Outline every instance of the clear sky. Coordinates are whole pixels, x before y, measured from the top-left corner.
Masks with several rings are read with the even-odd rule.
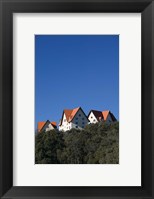
[[[119,118],[119,35],[35,35],[35,126],[38,121],[45,121],[47,120],[59,122],[63,109],[72,109],[81,106],[87,115],[91,109],[102,111],[105,110],[110,110],[118,120]]]

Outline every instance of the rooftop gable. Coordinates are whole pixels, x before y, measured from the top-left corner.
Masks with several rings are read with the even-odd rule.
[[[45,121],[38,122],[38,130],[39,132],[44,128],[47,123],[50,124],[51,123],[51,125],[55,128],[57,128],[56,123],[56,122],[50,122],[48,119],[45,123]]]
[[[62,120],[61,118],[59,126],[61,126],[63,119],[64,114],[65,114],[67,122],[71,122],[79,110],[81,110],[86,117],[88,121],[88,119],[86,115],[82,109],[81,107],[76,107],[78,108],[70,109],[64,109],[62,116]]]
[[[117,121],[117,120],[114,115],[110,112],[110,115],[112,119],[112,121]]]
[[[102,113],[104,120],[106,120],[108,116],[110,111],[108,110],[106,111],[102,111]]]
[[[53,121],[54,122],[50,122],[52,126],[56,128],[57,127],[57,123]]]
[[[71,122],[75,116],[78,111],[79,111],[80,107],[73,109],[69,118],[69,122]]]
[[[108,115],[110,115],[112,119],[112,121],[117,121],[117,120],[113,114],[108,110],[107,111],[103,111],[102,113],[105,121],[107,119]]]
[[[43,121],[39,121],[41,122],[38,122],[38,128],[37,126],[38,131],[40,131],[46,122]]]
[[[96,118],[98,120],[103,119],[103,115],[101,111],[95,110],[91,110],[88,115],[88,118],[91,112],[92,112]]]
[[[65,114],[67,122],[68,122],[72,121],[74,117],[80,108],[81,107],[78,107],[74,109],[64,109],[63,113],[64,115]],[[63,117],[63,116],[62,114],[62,119]],[[61,119],[61,121],[62,121],[62,120]]]

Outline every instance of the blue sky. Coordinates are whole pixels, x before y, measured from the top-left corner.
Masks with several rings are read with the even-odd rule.
[[[81,106],[87,115],[91,109],[98,110],[110,110],[118,120],[119,116],[119,35],[35,35],[35,126],[38,121],[45,121],[47,120],[59,122],[63,109],[72,109]]]

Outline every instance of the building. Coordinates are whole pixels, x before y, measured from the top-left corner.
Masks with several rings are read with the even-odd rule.
[[[69,110],[71,109],[65,109],[62,114],[62,117],[60,121],[59,128],[60,131],[67,131],[73,128],[77,129],[81,129],[80,130],[84,128],[89,122],[89,121],[86,115],[82,109],[83,108],[79,107],[77,108]]]
[[[109,110],[105,111],[103,111],[91,110],[88,115],[88,120],[89,118],[90,123],[96,123],[100,121],[105,121],[109,123],[117,121],[115,117]]]
[[[55,129],[57,129],[56,122],[50,122],[48,119],[45,123],[44,121],[42,122],[38,122],[37,132],[45,132]]]
[[[103,115],[101,111],[93,110],[91,110],[88,115],[88,120],[89,118],[90,123],[96,123],[100,121],[103,121]]]

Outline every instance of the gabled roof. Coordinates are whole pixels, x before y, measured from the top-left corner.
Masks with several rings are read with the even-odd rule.
[[[38,131],[40,131],[46,122],[42,121],[40,122],[38,122],[38,128],[37,126]]]
[[[88,118],[90,114],[92,111],[97,120],[99,120],[103,119],[103,116],[101,111],[93,110],[91,110],[88,115]]]
[[[62,116],[62,119],[60,121],[59,127],[62,123],[64,114],[65,114],[67,122],[71,122],[79,110],[81,110],[86,117],[88,119],[86,115],[82,109],[81,107],[76,107],[78,108],[70,109],[64,109]]]
[[[72,110],[72,111],[69,118],[68,122],[71,122],[75,116],[78,111],[79,111],[80,107],[73,109]]]
[[[57,127],[57,123],[53,121],[52,123],[51,121],[52,126],[56,128]]]
[[[114,115],[110,112],[110,115],[113,121],[117,121],[117,120]]]
[[[56,127],[57,129],[56,122],[50,122],[48,119],[45,123],[44,121],[38,122],[38,131],[40,132],[47,123],[51,123],[51,124],[55,129]]]
[[[105,122],[108,117],[110,115],[112,119],[112,121],[116,121],[116,119],[114,115],[108,110],[104,111],[100,112],[102,111],[92,110],[91,110],[88,115],[88,118],[90,114],[92,111],[95,116],[97,120],[104,119]]]
[[[73,118],[72,111],[73,113],[73,108],[72,110],[66,109],[65,108],[63,112],[65,113],[66,119],[68,122],[72,116]]]
[[[102,111],[102,113],[104,120],[106,120],[108,116],[110,111],[108,110],[106,111]]]
[[[106,120],[108,116],[109,115],[110,115],[112,119],[112,121],[116,121],[116,119],[114,115],[108,110],[106,111],[104,111],[102,112],[104,120]]]

